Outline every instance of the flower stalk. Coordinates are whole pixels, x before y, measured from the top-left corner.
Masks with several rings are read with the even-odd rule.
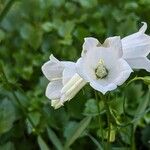
[[[101,116],[99,115],[101,115],[99,102],[98,95],[98,94],[95,90],[95,98],[97,102],[98,112],[99,113],[98,117],[98,121],[100,129],[102,141],[102,145],[104,148],[104,139],[103,130],[101,122]]]
[[[110,119],[111,115],[108,103],[107,104],[107,100],[105,96],[103,100],[105,106],[107,118],[108,129],[107,140],[107,144],[106,149],[109,150],[110,148],[110,137],[111,127],[111,123]]]
[[[109,106],[107,97],[105,96],[107,95],[100,95],[102,101],[103,101],[106,112],[107,120],[108,129],[107,136],[107,144],[105,148],[107,149],[105,150],[110,150],[110,143],[111,129],[111,114]]]

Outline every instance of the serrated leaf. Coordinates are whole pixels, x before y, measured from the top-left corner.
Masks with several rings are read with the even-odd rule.
[[[70,138],[76,128],[78,124],[77,122],[73,121],[69,122],[68,122],[65,127],[64,131],[64,135],[67,140]]]
[[[58,138],[54,131],[52,129],[48,128],[47,127],[48,136],[50,140],[56,148],[58,150],[63,150],[63,147],[61,142]]]
[[[91,117],[87,117],[83,119],[78,125],[76,129],[70,138],[70,139],[67,140],[65,146],[65,148],[69,148],[75,141],[78,137],[79,138],[82,133],[87,127],[89,124],[91,120]]]
[[[41,150],[51,150],[49,148],[41,136],[39,135],[37,139],[39,146]]]

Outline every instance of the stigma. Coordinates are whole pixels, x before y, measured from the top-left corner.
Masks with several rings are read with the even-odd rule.
[[[97,79],[101,79],[105,78],[108,74],[108,70],[106,68],[104,64],[104,61],[101,59],[100,59],[97,66],[95,70],[95,74]]]

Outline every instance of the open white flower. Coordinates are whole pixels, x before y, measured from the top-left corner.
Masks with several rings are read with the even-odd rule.
[[[56,109],[62,106],[63,106],[64,102],[69,100],[73,98],[86,83],[76,72],[75,67],[75,63],[67,61],[60,61],[56,59],[52,54],[50,57],[50,60],[43,65],[42,68],[43,73],[50,82],[47,87],[46,90],[46,95],[50,100],[51,98],[51,105]]]
[[[104,44],[100,44],[98,40],[94,38],[85,38],[85,41],[83,45],[82,57],[78,60],[76,65],[78,73],[83,79],[90,83],[90,84],[94,89],[99,91],[103,93],[104,94],[108,91],[109,91],[113,90],[117,88],[117,86],[122,85],[128,78],[132,70],[128,64],[122,57],[123,54],[121,41],[120,37],[115,36],[117,37],[112,37],[105,40]]]
[[[122,41],[123,51],[123,57],[129,64],[133,69],[144,69],[150,72],[150,61],[147,57],[150,52],[150,36],[146,35],[145,32],[147,28],[147,24],[144,22],[143,21],[143,25],[138,32],[133,34],[126,37],[121,40]]]

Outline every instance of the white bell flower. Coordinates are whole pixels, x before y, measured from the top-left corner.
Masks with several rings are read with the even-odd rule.
[[[112,37],[105,40],[104,44],[100,44],[98,40],[94,38],[90,37],[89,38],[85,38],[85,41],[83,45],[82,57],[77,61],[76,66],[78,73],[85,81],[89,82],[92,87],[96,90],[102,92],[104,95],[107,91],[111,91],[115,89],[119,86],[123,84],[128,78],[129,77],[132,70],[128,64],[122,57],[123,53],[122,48],[120,37],[116,36],[117,37]]]
[[[76,72],[75,65],[75,63],[67,61],[60,61],[56,59],[52,54],[49,61],[45,63],[42,67],[42,71],[43,73],[50,82],[47,87],[46,90],[46,95],[50,100],[51,98],[51,106],[52,106],[56,109],[62,106],[63,106],[64,102],[67,101],[68,101],[73,98],[86,83]]]
[[[123,49],[123,57],[133,69],[144,69],[150,72],[150,61],[147,57],[150,52],[150,36],[146,35],[145,32],[147,28],[147,24],[144,22],[143,21],[143,25],[138,32],[135,33],[125,37],[121,40]]]

